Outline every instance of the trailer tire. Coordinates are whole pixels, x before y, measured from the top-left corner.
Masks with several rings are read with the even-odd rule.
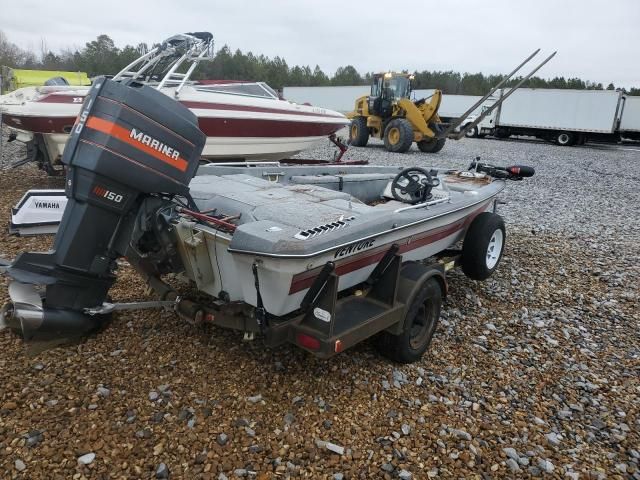
[[[432,276],[425,280],[420,289],[415,295],[406,311],[403,329],[398,336],[385,331],[380,333],[377,337],[377,349],[384,356],[398,363],[411,363],[419,361],[430,345],[439,320],[443,294],[442,288],[438,279]]]
[[[558,132],[555,137],[555,143],[560,146],[571,146],[575,144],[576,140],[575,135],[571,132]]]
[[[420,151],[426,153],[436,153],[440,151],[444,146],[446,142],[446,138],[433,138],[429,140],[423,140],[416,143]]]
[[[414,138],[413,129],[410,122],[404,118],[395,118],[389,122],[384,130],[384,145],[387,150],[394,153],[406,153],[410,148]]]
[[[352,120],[349,130],[349,139],[350,145],[358,147],[363,147],[367,145],[369,138],[369,131],[367,125],[367,119],[364,117],[357,117]]]
[[[499,215],[489,212],[483,212],[474,219],[466,232],[463,244],[461,260],[461,266],[465,275],[474,280],[484,280],[491,276],[498,266],[503,254],[506,237],[504,221]]]
[[[470,129],[465,132],[465,137],[470,138],[477,138],[479,135],[478,128],[479,127],[475,126],[474,127]]]

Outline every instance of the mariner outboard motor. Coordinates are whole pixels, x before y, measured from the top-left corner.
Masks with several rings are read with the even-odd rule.
[[[100,326],[103,318],[86,314],[86,309],[102,306],[115,279],[116,261],[120,256],[145,255],[133,247],[131,237],[143,231],[144,215],[168,203],[173,196],[188,196],[188,184],[195,174],[206,137],[198,128],[197,119],[190,110],[153,88],[129,81],[121,83],[102,78],[96,81],[85,101],[65,149],[62,161],[67,166],[66,191],[68,202],[55,239],[53,250],[46,253],[24,252],[5,271],[13,279],[8,289],[12,302],[3,308],[3,320],[15,331],[20,331],[26,340],[57,337],[67,337],[88,332]]]

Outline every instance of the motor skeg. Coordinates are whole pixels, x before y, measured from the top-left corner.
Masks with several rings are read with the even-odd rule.
[[[155,89],[133,82],[117,82],[102,78],[95,82],[87,97],[73,129],[62,160],[68,167],[65,190],[68,201],[55,240],[53,250],[46,253],[25,252],[19,255],[6,272],[14,280],[33,286],[45,286],[42,302],[43,319],[56,319],[59,315],[46,314],[48,310],[72,310],[76,312],[103,304],[114,280],[115,260],[127,253],[128,241],[142,207],[150,201],[152,194],[187,195],[189,182],[196,172],[206,136],[198,129],[196,116],[186,108]],[[58,331],[42,321],[42,331]],[[13,309],[13,316],[20,320],[20,307]]]

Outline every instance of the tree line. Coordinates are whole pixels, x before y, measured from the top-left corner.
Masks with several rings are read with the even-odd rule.
[[[327,75],[317,64],[314,68],[297,65],[290,67],[284,59],[278,56],[272,58],[238,50],[233,51],[225,45],[216,52],[213,60],[201,63],[194,75],[194,79],[213,79],[263,81],[277,89],[287,86],[332,86],[369,85],[373,72],[360,73],[351,65],[339,67],[333,75]],[[0,30],[0,65],[16,68],[73,71],[85,71],[90,76],[115,74],[140,55],[156,45],[141,43],[135,46],[128,45],[120,49],[107,34],[100,35],[80,49],[63,49],[57,52],[50,51],[43,40],[39,53],[21,48],[11,42]],[[417,89],[437,88],[448,94],[483,95],[502,79],[502,75],[485,75],[481,73],[463,73],[452,71],[425,71],[413,72],[415,76],[413,87]],[[530,79],[522,86],[540,88],[611,90],[617,89],[613,83],[606,85],[577,78],[558,77],[547,79],[535,76]],[[631,88],[627,93],[640,96],[640,88]],[[521,79],[516,77],[508,82],[507,86],[512,86]]]

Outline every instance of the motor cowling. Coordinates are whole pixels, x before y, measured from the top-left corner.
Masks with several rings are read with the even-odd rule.
[[[5,272],[15,280],[32,288],[42,299],[38,307],[51,322],[36,322],[42,331],[59,331],[50,323],[66,317],[74,321],[56,321],[60,328],[80,330],[77,312],[103,304],[115,279],[116,259],[127,254],[132,233],[140,222],[137,216],[151,205],[160,205],[159,196],[188,195],[188,184],[195,174],[206,137],[198,128],[197,118],[191,111],[154,88],[130,81],[117,82],[100,77],[94,84],[86,98],[65,149],[62,161],[67,166],[66,191],[68,201],[51,251],[46,253],[27,252],[20,254]],[[24,311],[24,297],[36,299],[35,294],[25,294],[25,287],[12,289],[20,293],[19,306],[11,310],[14,323],[21,321],[20,311]],[[88,324],[95,324],[95,319],[87,317]]]

